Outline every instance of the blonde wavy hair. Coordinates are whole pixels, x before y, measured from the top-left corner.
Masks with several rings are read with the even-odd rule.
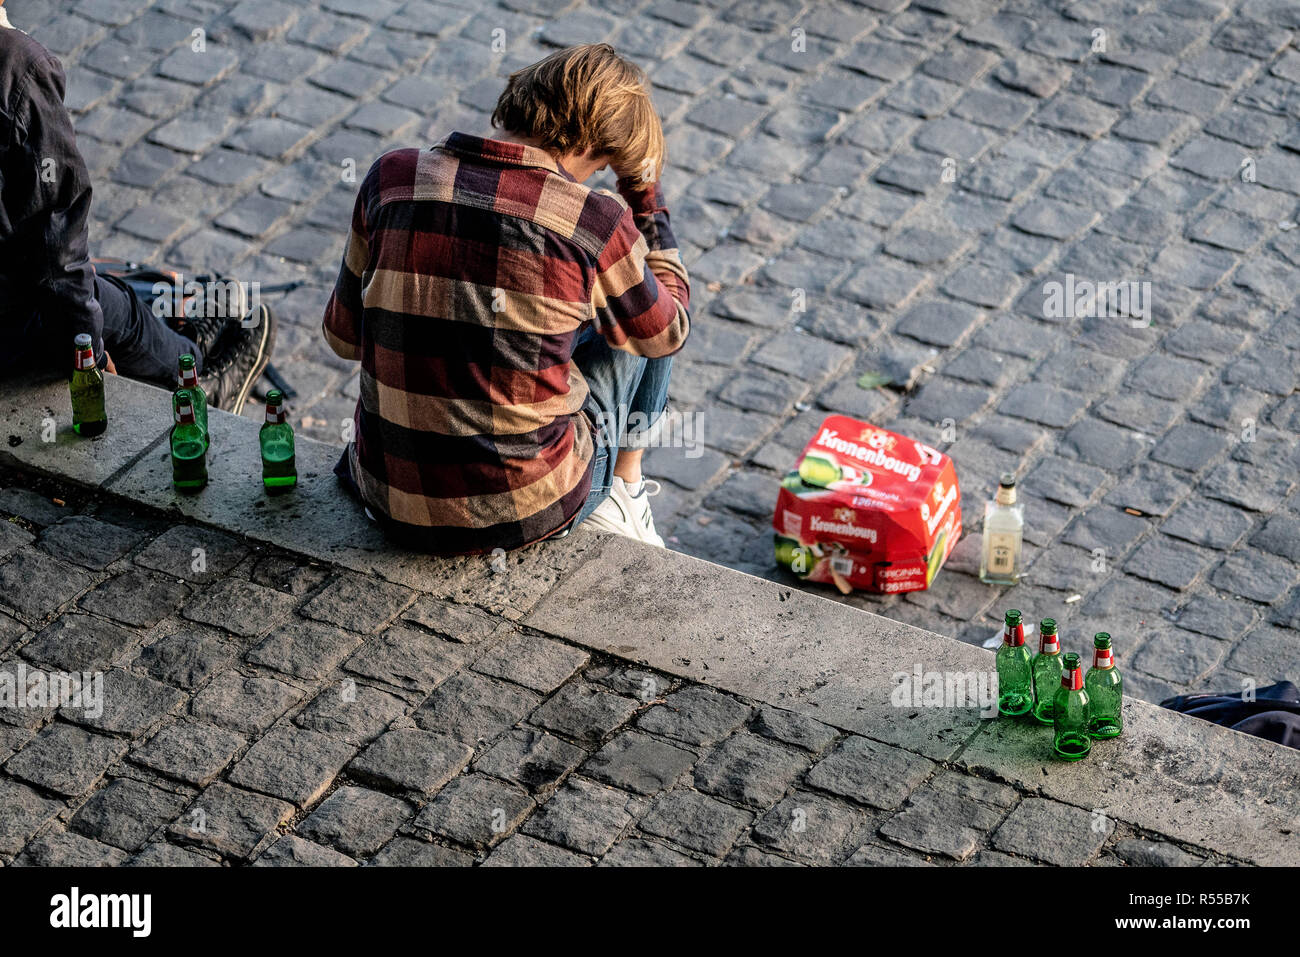
[[[608,43],[568,47],[512,74],[492,113],[492,126],[537,141],[542,148],[559,156],[591,150],[597,155],[607,154],[617,175],[635,180],[635,189],[649,189],[659,180],[663,168],[665,148],[661,123],[651,101],[644,70],[619,55]]]

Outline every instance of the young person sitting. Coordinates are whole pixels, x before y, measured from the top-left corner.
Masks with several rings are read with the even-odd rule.
[[[517,548],[583,523],[661,545],[647,501],[656,484],[642,479],[640,458],[666,408],[671,359],[689,335],[689,288],[658,182],[664,159],[663,133],[641,70],[603,43],[564,49],[512,75],[494,110],[489,138],[455,131],[432,148],[395,150],[378,158],[360,186],[342,267],[324,318],[324,336],[337,355],[362,362],[354,436],[336,470],[392,539],[440,555]],[[616,174],[618,194],[590,189],[584,182],[608,164]]]

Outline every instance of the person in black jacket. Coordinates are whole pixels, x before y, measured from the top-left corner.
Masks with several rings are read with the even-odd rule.
[[[192,352],[214,405],[221,407],[221,396],[247,392],[246,385],[265,368],[272,340],[269,312],[265,322],[232,319],[188,324],[192,339],[180,334],[145,307],[127,284],[111,276],[97,275],[88,256],[88,227],[92,190],[87,167],[78,149],[72,121],[64,105],[65,77],[60,62],[35,40],[11,25],[0,0],[0,342],[0,378],[35,368],[71,370],[75,335],[90,334],[98,368],[170,386],[175,382],[179,355]]]

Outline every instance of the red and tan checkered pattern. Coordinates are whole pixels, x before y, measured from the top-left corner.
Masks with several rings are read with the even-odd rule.
[[[378,158],[361,185],[340,273],[324,317],[324,336],[338,356],[362,361],[361,386],[348,462],[366,505],[387,524],[439,555],[513,548],[547,536],[568,524],[584,502],[590,486],[594,436],[581,410],[588,388],[570,358],[577,332],[591,321],[612,346],[650,358],[675,353],[687,338],[689,289],[659,189],[639,193],[621,188],[624,198],[579,184],[543,150],[454,132],[431,150],[396,150]]]

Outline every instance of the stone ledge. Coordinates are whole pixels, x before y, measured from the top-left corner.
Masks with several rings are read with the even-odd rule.
[[[1300,753],[1131,699],[1126,704],[1127,733],[1118,741],[1098,743],[1090,760],[1072,766],[1049,760],[1046,730],[1011,722],[985,722],[971,709],[894,708],[889,701],[899,671],[981,671],[993,667],[990,652],[702,560],[624,540],[582,532],[508,555],[504,570],[492,571],[487,558],[437,559],[390,547],[330,475],[338,449],[304,437],[297,440],[301,486],[291,495],[271,499],[260,492],[256,420],[211,412],[215,441],[208,488],[195,495],[179,495],[170,488],[165,440],[170,423],[166,391],[109,376],[110,431],[96,441],[77,438],[67,423],[66,385],[60,380],[7,383],[0,391],[0,430],[22,441],[0,448],[0,460],[167,510],[190,519],[441,597],[474,604],[576,644],[817,718],[827,724],[982,773],[1166,836],[1261,864],[1300,863]],[[52,443],[41,442],[41,431],[50,415],[62,422]]]

